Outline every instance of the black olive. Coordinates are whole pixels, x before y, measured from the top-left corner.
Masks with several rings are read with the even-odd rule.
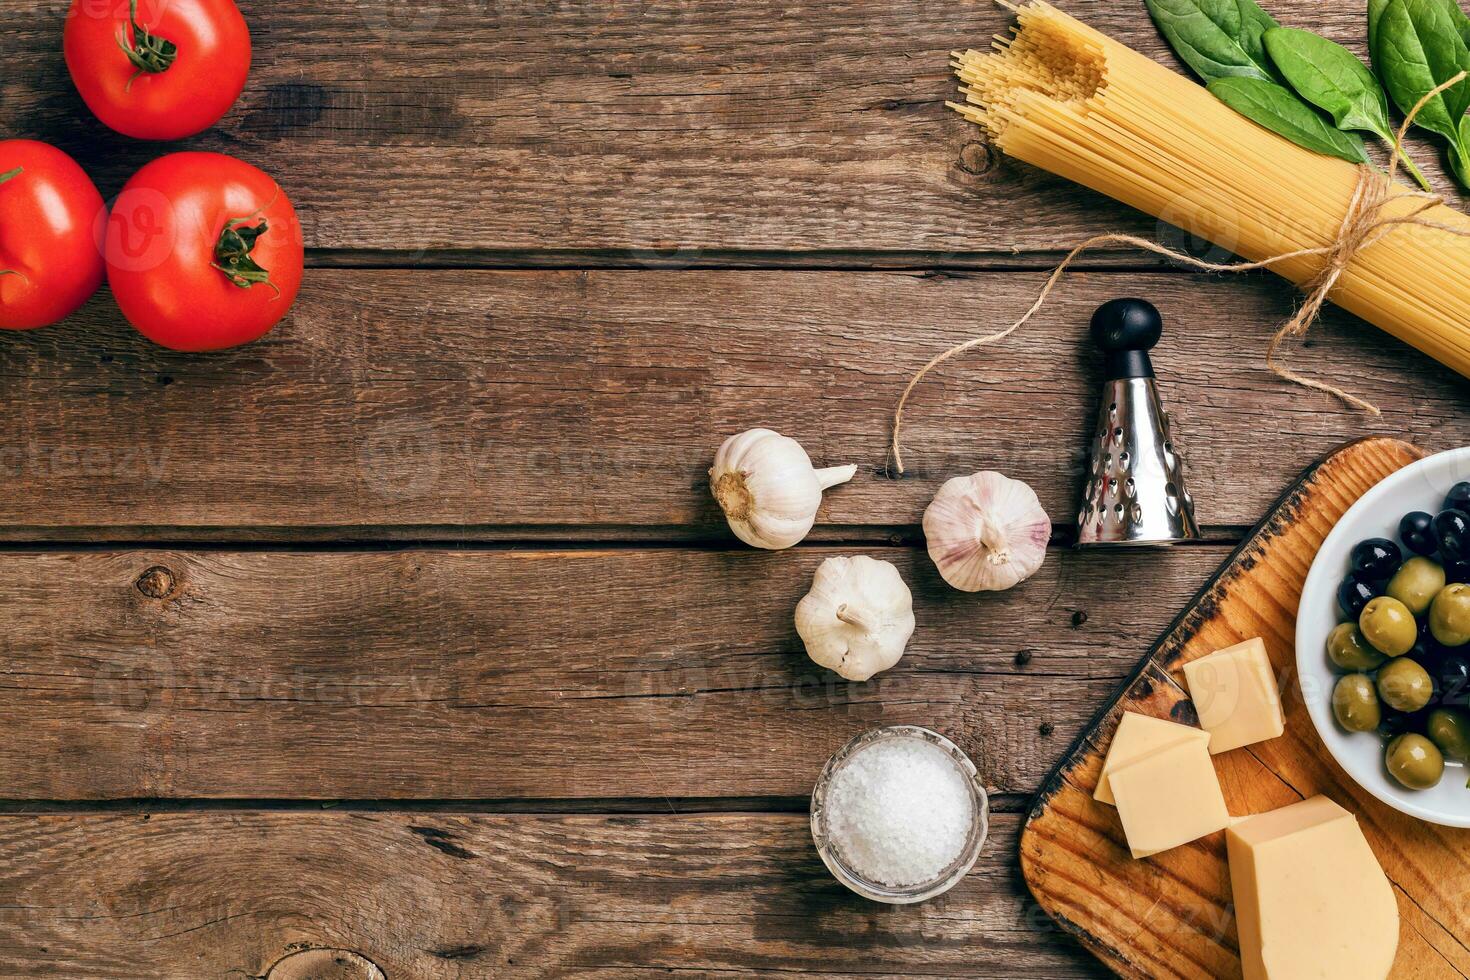
[[[1422,710],[1411,713],[1396,710],[1385,705],[1382,708],[1382,716],[1378,731],[1384,738],[1392,738],[1407,732],[1423,733],[1427,727],[1428,711]]]
[[[1441,705],[1464,709],[1470,708],[1470,659],[1458,654],[1452,654],[1443,658],[1436,664],[1433,674]]]
[[[1371,538],[1361,542],[1354,547],[1351,553],[1351,562],[1353,570],[1361,577],[1370,581],[1382,581],[1388,579],[1398,568],[1402,560],[1402,554],[1398,545],[1385,538]]]
[[[1421,555],[1432,555],[1438,550],[1438,543],[1434,528],[1434,517],[1428,513],[1420,511],[1406,514],[1400,522],[1399,535],[1405,546],[1410,550]]]
[[[1470,511],[1470,480],[1456,484],[1447,494],[1444,504],[1446,510],[1455,509],[1463,511]]]
[[[1451,563],[1457,563],[1470,559],[1470,513],[1460,510],[1451,509],[1443,511],[1435,518],[1434,525],[1440,551],[1444,558]]]
[[[1419,622],[1419,636],[1411,653],[1415,659],[1426,665],[1437,664],[1451,653],[1450,649],[1441,644],[1433,635],[1427,617]]]
[[[1447,584],[1470,584],[1470,561],[1452,562],[1445,568]]]
[[[1358,619],[1364,607],[1368,602],[1382,594],[1382,583],[1374,583],[1363,580],[1355,573],[1350,573],[1341,583],[1337,595],[1339,605],[1345,615],[1354,620]]]

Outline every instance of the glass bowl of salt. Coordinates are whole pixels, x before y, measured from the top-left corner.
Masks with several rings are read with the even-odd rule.
[[[947,892],[973,868],[988,835],[989,800],[972,761],[952,741],[937,733],[918,726],[890,726],[869,731],[852,739],[831,757],[818,779],[811,801],[811,831],[819,854],[831,873],[851,890],[871,900],[892,904],[913,904]]]

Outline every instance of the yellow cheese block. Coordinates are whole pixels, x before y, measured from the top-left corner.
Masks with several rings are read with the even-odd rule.
[[[1210,753],[1215,754],[1280,736],[1284,730],[1284,721],[1277,682],[1262,640],[1255,638],[1186,664],[1184,670],[1190,694],[1203,729],[1210,733]]]
[[[1154,752],[1191,739],[1208,742],[1210,733],[1163,719],[1126,711],[1120,720],[1109,747],[1094,795],[1097,801],[1110,805],[1115,803],[1110,777],[1113,770],[1136,761]]]
[[[1383,980],[1390,972],[1398,948],[1399,918],[1393,890],[1352,814],[1326,797],[1318,796],[1288,807],[1240,821],[1227,830],[1227,848],[1245,980]]]
[[[1230,820],[1212,760],[1205,741],[1189,739],[1156,751],[1113,771],[1110,776],[1111,787],[1130,850],[1134,858],[1146,857],[1190,842],[1225,828]]]

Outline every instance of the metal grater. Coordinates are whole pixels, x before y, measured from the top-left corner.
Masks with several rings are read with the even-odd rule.
[[[1148,351],[1156,345],[1162,333],[1162,318],[1153,304],[1137,299],[1116,299],[1097,309],[1091,321],[1091,338],[1105,354],[1105,382],[1092,451],[1089,476],[1078,517],[1080,546],[1168,544],[1200,538],[1193,500],[1184,483],[1182,463],[1170,436],[1170,421],[1161,404]]]

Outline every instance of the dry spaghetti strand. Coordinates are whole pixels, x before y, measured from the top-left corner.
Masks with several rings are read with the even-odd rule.
[[[1404,134],[1430,99],[1466,78],[1464,72],[1427,94],[1402,122],[1387,175],[1306,151],[1236,114],[1201,87],[1038,0],[1018,10],[1020,21],[1014,37],[996,41],[996,51],[956,53],[955,65],[966,102],[952,106],[985,129],[1000,150],[1176,224],[1188,226],[1247,258],[1241,262],[1211,263],[1137,236],[1105,233],[1081,243],[1051,272],[1032,306],[1007,329],[962,342],[931,359],[906,386],[895,412],[891,447],[897,471],[903,473],[901,442],[904,409],[913,390],[929,372],[954,356],[1007,338],[1037,314],[1075,258],[1100,244],[1140,248],[1199,271],[1225,273],[1270,269],[1300,285],[1306,299],[1275,333],[1267,347],[1267,365],[1278,376],[1377,415],[1377,407],[1335,386],[1303,376],[1279,362],[1281,345],[1308,333],[1328,299],[1470,376],[1470,221],[1435,196],[1396,183]]]

